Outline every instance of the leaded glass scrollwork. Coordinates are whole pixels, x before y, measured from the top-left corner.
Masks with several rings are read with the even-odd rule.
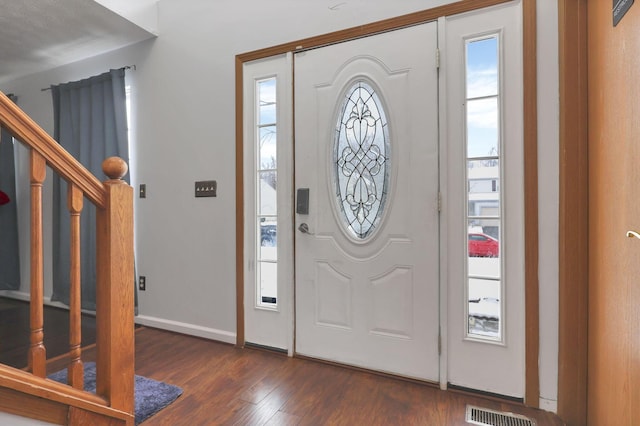
[[[346,90],[337,120],[334,151],[336,194],[344,225],[350,234],[359,239],[365,239],[377,228],[384,209],[388,188],[390,162],[389,157],[389,139],[386,115],[378,95],[370,84],[359,80]]]

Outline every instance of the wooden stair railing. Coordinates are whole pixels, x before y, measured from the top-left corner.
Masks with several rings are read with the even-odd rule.
[[[127,164],[115,156],[104,160],[103,170],[109,179],[102,183],[75,159],[7,97],[0,91],[0,125],[30,150],[31,216],[30,348],[28,354],[28,373],[0,364],[0,410],[62,424],[115,424],[132,425],[134,412],[134,319],[133,214],[133,189],[121,179],[127,173]],[[70,337],[68,376],[69,387],[46,379],[46,349],[44,345],[43,300],[44,265],[42,227],[43,222],[42,199],[47,166],[68,182],[67,204],[71,216]],[[96,370],[96,395],[83,391],[83,369],[80,344],[80,217],[85,196],[96,208],[97,253],[96,314],[96,345],[97,349]]]

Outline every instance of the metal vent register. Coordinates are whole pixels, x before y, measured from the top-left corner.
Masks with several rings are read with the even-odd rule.
[[[524,416],[505,412],[500,412],[468,405],[466,413],[466,422],[470,424],[485,426],[536,426],[536,422]]]

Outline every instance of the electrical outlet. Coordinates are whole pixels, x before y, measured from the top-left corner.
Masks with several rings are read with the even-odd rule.
[[[146,198],[146,184],[140,184],[139,187],[139,197],[142,198]]]
[[[217,182],[214,180],[207,181],[195,181],[195,197],[216,197],[217,187]]]
[[[142,291],[146,291],[146,277],[144,276],[140,276],[139,279],[139,290]]]

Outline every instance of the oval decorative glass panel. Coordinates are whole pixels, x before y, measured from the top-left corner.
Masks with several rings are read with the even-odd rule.
[[[336,195],[343,224],[349,234],[358,239],[365,239],[377,229],[384,209],[388,190],[389,172],[389,139],[386,115],[379,97],[371,85],[363,81],[357,81],[345,91],[345,96],[337,118],[334,148]]]

